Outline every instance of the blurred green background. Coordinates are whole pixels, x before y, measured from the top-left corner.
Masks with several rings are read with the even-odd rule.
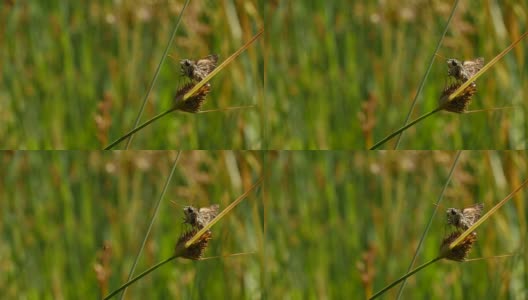
[[[270,255],[267,263],[271,299],[285,298],[298,299],[362,299],[372,291],[376,292],[406,273],[414,252],[444,185],[456,153],[452,152],[413,152],[409,151],[389,152],[315,152],[280,152],[270,165],[270,178],[265,188],[265,198],[269,213],[266,219],[268,225],[267,238]],[[528,293],[527,278],[528,261],[526,220],[528,215],[526,204],[528,189],[524,189],[477,230],[479,239],[469,258],[487,257],[515,252],[515,257],[483,260],[465,263],[441,261],[421,271],[409,280],[402,299],[524,299]],[[464,207],[482,201],[487,211],[527,178],[525,152],[482,152],[464,151],[433,222],[417,261],[417,266],[437,256],[440,242],[447,232],[445,210],[449,207]],[[396,299],[396,287],[380,299]]]
[[[185,1],[56,1],[3,1],[0,7],[0,119],[0,149],[100,149],[132,129],[143,100]],[[203,110],[221,109],[230,107],[256,105],[250,109],[193,114],[175,112],[136,134],[130,149],[248,149],[261,148],[262,98],[263,80],[262,37],[211,81],[213,87]],[[181,76],[179,60],[184,58],[197,59],[216,52],[222,61],[238,49],[263,27],[256,1],[214,1],[192,0],[188,6],[169,52],[175,59],[167,58],[145,108],[141,122],[171,107],[176,90],[186,82]]]
[[[263,6],[266,28],[265,112],[265,149],[366,149],[403,125],[428,64],[447,21],[453,1],[310,1],[273,1]],[[513,106],[513,109],[460,115],[444,112],[435,115],[405,132],[399,149],[525,149],[527,140],[527,96],[528,53],[525,40],[477,81],[478,90],[469,109],[474,110]],[[436,108],[438,98],[447,82],[447,69],[445,58],[471,59],[481,56],[488,62],[528,29],[528,2],[511,0],[499,1],[460,1],[457,9],[435,61],[411,120]],[[385,145],[384,149],[393,149],[393,141]]]
[[[0,293],[4,299],[99,299],[125,282],[135,257],[142,242],[156,202],[160,196],[176,156],[176,152],[117,152],[0,152],[0,191],[0,270]],[[261,175],[261,158],[259,153],[207,152],[182,152],[175,174],[161,203],[159,214],[136,270],[137,274],[172,255],[177,239],[186,228],[183,224],[183,205],[191,205],[201,207],[216,203],[223,209],[251,186]],[[257,253],[242,256],[212,259],[198,262],[178,259],[159,269],[132,286],[127,293],[127,299],[202,299],[212,295],[233,299],[243,298],[254,299],[260,295],[261,256]],[[244,201],[213,227],[213,239],[205,253],[207,257],[257,251],[262,247],[261,188],[257,188]],[[111,249],[108,257],[102,254],[104,245]]]
[[[196,262],[177,260],[159,269],[131,286],[127,294],[129,299],[158,298],[185,299],[345,299],[351,296],[360,299],[380,289],[405,273],[421,235],[433,211],[455,157],[456,152],[336,152],[241,152],[183,151],[136,273],[170,256],[182,229],[182,205],[206,206],[218,202],[223,209],[252,185],[262,174],[266,175],[264,183],[213,228],[213,238],[205,256],[213,256],[255,251],[251,255],[219,258]],[[124,152],[71,152],[0,152],[0,238],[0,291],[4,298],[50,299],[99,298],[103,289],[113,290],[124,282],[143,238],[155,203],[161,193],[177,152],[128,151]],[[528,270],[526,188],[477,229],[479,239],[468,257],[476,258],[513,253],[513,257],[487,259],[464,263],[441,261],[410,278],[402,299],[523,299],[527,294]],[[482,201],[487,211],[527,178],[525,152],[464,151],[417,260],[417,265],[436,257],[442,239],[449,231],[446,225],[445,210],[449,207],[464,207]],[[104,244],[112,249],[104,264],[101,257]],[[397,288],[390,291],[385,298],[395,298]]]

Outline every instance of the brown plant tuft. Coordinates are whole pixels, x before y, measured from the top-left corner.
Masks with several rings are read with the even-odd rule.
[[[443,91],[441,97],[440,95],[439,104],[444,110],[457,113],[464,113],[467,109],[471,101],[472,96],[477,92],[476,86],[475,82],[471,84],[456,97],[452,101],[448,101],[448,97],[464,83],[457,81],[456,82],[446,87]]]
[[[441,248],[441,254],[442,258],[460,262],[466,260],[468,254],[471,249],[473,244],[477,241],[477,235],[475,231],[470,234],[456,246],[452,249],[449,249],[449,245],[457,239],[462,233],[461,231],[454,231],[442,241]]]
[[[197,83],[189,82],[179,89],[176,93],[174,100],[174,105],[175,109],[182,111],[191,113],[195,113],[199,112],[204,102],[207,95],[210,91],[211,84],[207,83],[200,88],[196,93],[189,98],[183,102],[183,96],[194,87]]]
[[[196,228],[192,228],[192,229],[182,234],[178,240],[176,245],[176,249],[184,249],[181,255],[178,256],[193,260],[200,260],[202,257],[204,252],[207,247],[209,242],[212,238],[212,232],[209,230],[204,233],[198,240],[187,248],[184,247],[185,243],[191,239],[191,238],[200,230]]]

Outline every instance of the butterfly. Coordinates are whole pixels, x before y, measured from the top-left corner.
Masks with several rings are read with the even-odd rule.
[[[192,206],[185,206],[183,210],[184,210],[184,223],[190,224],[192,226],[201,229],[217,216],[219,211],[219,204],[215,204],[208,207],[204,207],[198,209]]]
[[[189,78],[194,81],[198,82],[202,80],[210,73],[216,68],[216,64],[218,61],[218,54],[213,54],[206,57],[195,61],[188,59],[184,59],[180,61],[181,71],[183,75]]]
[[[483,209],[483,203],[479,203],[472,206],[465,208],[461,210],[456,208],[448,208],[446,212],[447,216],[447,225],[453,225],[457,228],[462,230],[466,230],[474,224],[481,216]]]
[[[462,62],[456,59],[447,59],[448,69],[448,76],[451,76],[460,81],[465,82],[482,68],[484,63],[484,58],[480,57],[473,60],[464,61]]]

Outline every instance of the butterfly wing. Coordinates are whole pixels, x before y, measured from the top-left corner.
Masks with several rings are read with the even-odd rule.
[[[478,219],[480,219],[482,211],[483,211],[483,203],[479,203],[467,208],[464,208],[462,212],[465,219],[470,223],[469,226],[473,225]]]
[[[213,54],[201,59],[196,62],[196,68],[199,70],[195,70],[201,75],[202,79],[210,73],[216,68],[216,64],[218,61],[218,56],[217,54]]]
[[[204,226],[217,216],[219,211],[219,205],[217,204],[215,204],[208,207],[206,207],[200,208],[199,213],[201,219],[203,224],[202,225]]]
[[[484,58],[482,57],[480,57],[473,60],[468,61],[464,61],[463,66],[466,71],[467,75],[470,77],[477,73],[483,66],[484,64]]]

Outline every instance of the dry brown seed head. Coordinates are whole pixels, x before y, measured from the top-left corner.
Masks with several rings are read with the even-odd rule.
[[[462,82],[458,81],[448,86],[443,90],[442,94],[439,99],[439,105],[441,105],[444,110],[457,113],[464,113],[467,109],[471,101],[472,96],[477,92],[476,85],[474,82],[472,83],[456,97],[452,100],[448,102],[448,97],[462,85]]]
[[[187,243],[199,230],[196,228],[192,228],[192,229],[182,234],[179,238],[175,248],[178,249],[184,249],[180,257],[181,257],[193,260],[200,260],[202,257],[204,252],[207,247],[209,242],[212,238],[212,232],[209,230],[204,233],[196,242],[192,244],[187,248],[184,247],[185,243]]]
[[[450,260],[459,261],[464,261],[467,257],[467,256],[473,245],[477,241],[477,236],[476,232],[473,232],[467,236],[456,246],[452,249],[449,249],[449,245],[457,239],[462,233],[460,230],[453,232],[443,240],[440,248],[442,257]]]
[[[210,91],[211,84],[207,83],[200,88],[196,93],[189,98],[183,102],[183,96],[194,87],[197,83],[189,82],[179,89],[176,94],[174,98],[175,103],[174,104],[175,108],[178,110],[191,113],[196,113],[200,111],[200,109],[204,102],[207,95]]]

